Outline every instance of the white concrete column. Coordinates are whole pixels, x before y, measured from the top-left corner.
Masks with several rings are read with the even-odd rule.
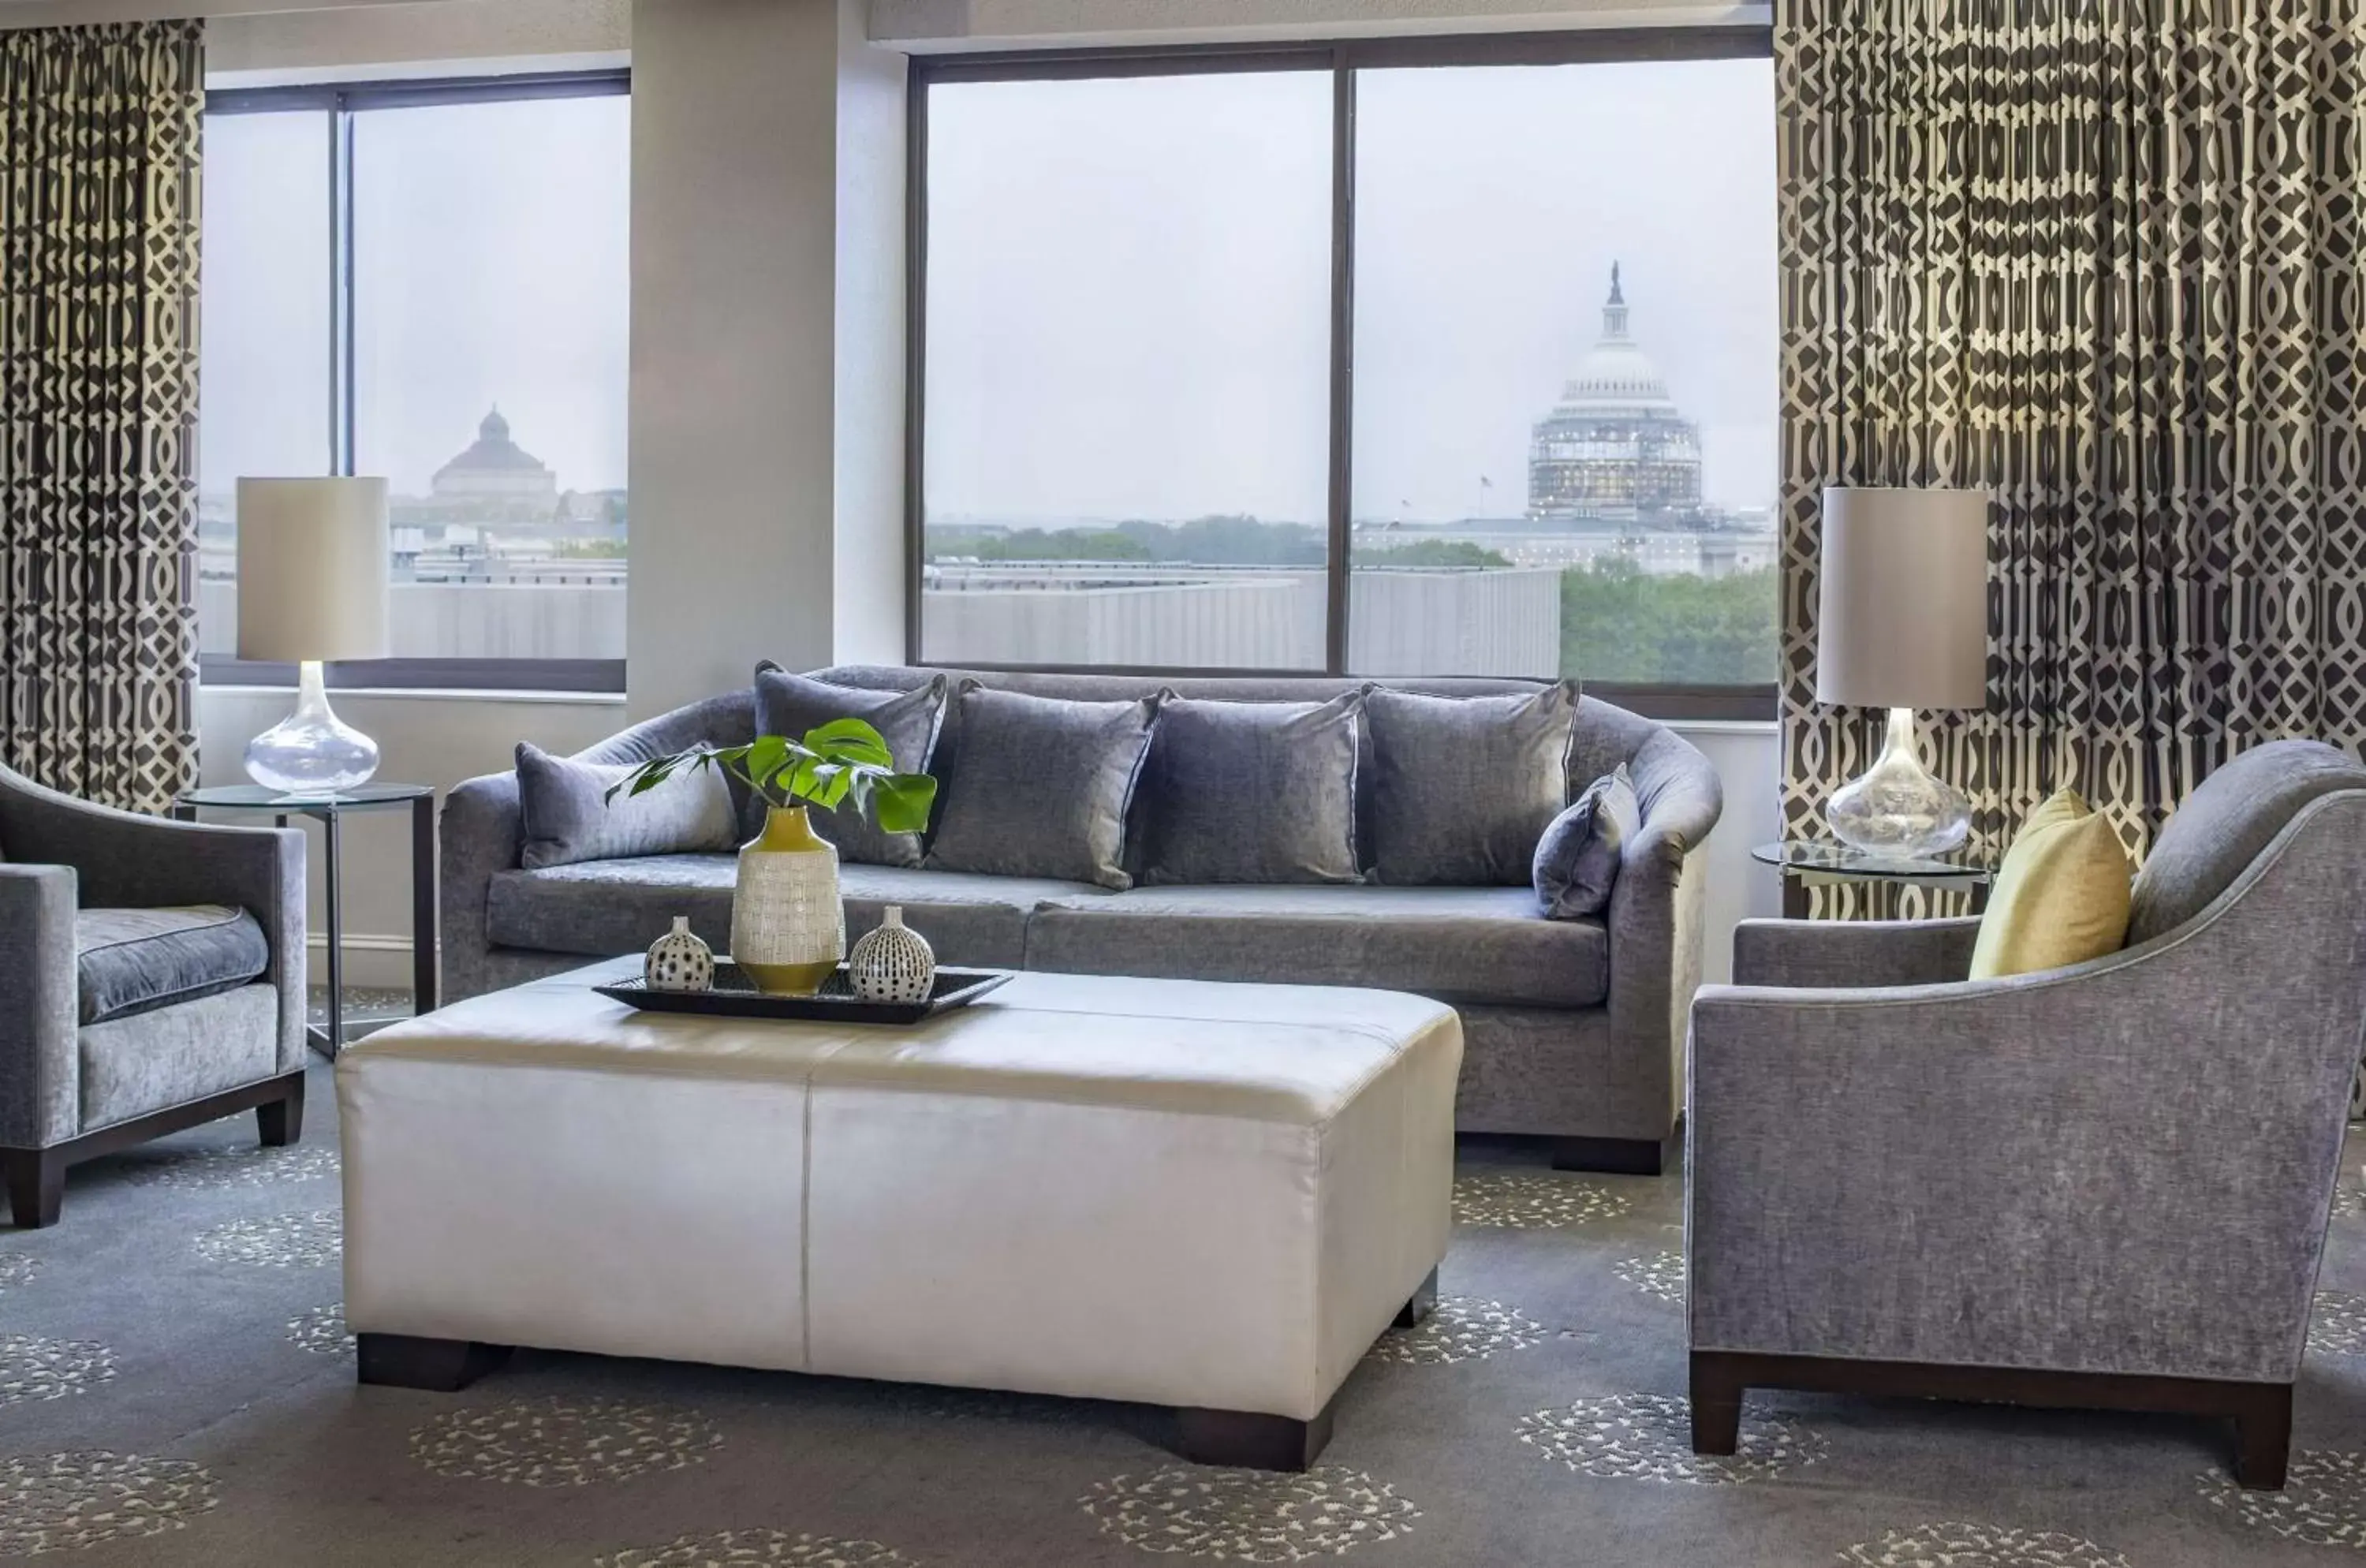
[[[860,0],[635,0],[634,19],[632,373],[630,415],[633,530],[628,636],[628,708],[637,718],[746,682],[760,657],[804,668],[849,655],[894,658],[902,651],[903,57],[866,44]]]

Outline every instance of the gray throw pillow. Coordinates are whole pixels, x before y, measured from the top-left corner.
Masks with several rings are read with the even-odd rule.
[[[1544,829],[1569,801],[1567,775],[1578,697],[1574,682],[1561,682],[1527,694],[1448,698],[1368,686],[1365,712],[1373,742],[1372,850],[1376,880],[1390,885],[1519,886],[1531,882],[1534,852]]]
[[[1362,693],[1353,691],[1324,704],[1168,699],[1163,701],[1141,782],[1135,818],[1142,838],[1139,857],[1144,885],[1246,883],[1354,883],[1361,880],[1356,852],[1354,804]]]
[[[523,834],[522,865],[531,871],[577,863],[675,853],[733,851],[739,840],[731,795],[719,771],[712,767],[678,772],[665,783],[637,796],[620,793],[612,806],[603,797],[608,787],[633,773],[634,763],[602,764],[553,756],[524,741],[515,750]]]
[[[1132,884],[1124,867],[1127,811],[1157,716],[1158,698],[1111,702],[1066,701],[986,688],[964,681],[957,697],[960,742],[949,776],[941,780],[935,831],[925,863],[931,869],[1088,882],[1121,891]]]
[[[1597,779],[1548,826],[1537,847],[1533,863],[1533,883],[1546,917],[1556,920],[1598,917],[1607,909],[1625,849],[1642,830],[1639,807],[1626,764],[1619,764],[1611,774]]]
[[[918,688],[903,692],[840,686],[786,671],[768,660],[755,670],[756,733],[799,739],[812,729],[838,718],[860,717],[879,731],[900,773],[927,773],[941,728],[948,688],[945,677],[938,675]],[[842,862],[913,868],[924,863],[921,833],[887,833],[850,804],[832,811],[815,808],[809,814],[815,832],[838,847]],[[741,830],[749,839],[761,830],[765,804],[749,792]]]

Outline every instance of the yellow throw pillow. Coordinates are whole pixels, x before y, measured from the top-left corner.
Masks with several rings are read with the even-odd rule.
[[[1969,976],[1979,979],[2052,969],[2081,963],[2121,949],[2130,917],[2132,869],[2116,832],[2075,790],[2063,789],[2045,801],[2022,826],[2002,862],[1978,931]]]

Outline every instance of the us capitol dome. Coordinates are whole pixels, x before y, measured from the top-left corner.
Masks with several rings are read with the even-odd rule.
[[[1630,337],[1617,265],[1614,263],[1600,337],[1564,388],[1559,403],[1533,429],[1530,451],[1527,515],[1534,520],[1609,522],[1670,527],[1691,526],[1698,517],[1701,504],[1701,454],[1697,427],[1680,414],[1659,369]]]

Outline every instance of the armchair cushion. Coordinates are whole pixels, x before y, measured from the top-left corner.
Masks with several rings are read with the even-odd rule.
[[[225,905],[211,904],[158,908],[84,908],[74,919],[80,1023],[85,1026],[128,1017],[240,987],[262,976],[270,964],[270,949],[260,925],[247,910]]]

